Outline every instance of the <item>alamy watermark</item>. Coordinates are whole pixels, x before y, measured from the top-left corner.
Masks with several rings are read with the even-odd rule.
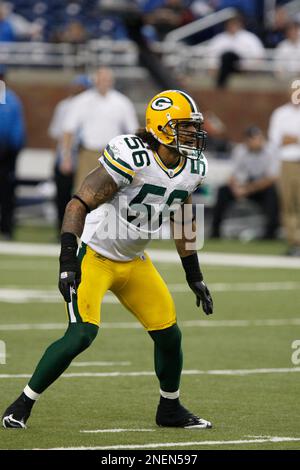
[[[5,365],[6,363],[6,345],[4,341],[0,340],[0,365]]]
[[[300,103],[300,79],[296,79],[291,83],[291,87],[293,91],[291,96],[291,100],[294,105],[299,105]]]
[[[299,365],[300,363],[300,340],[294,340],[291,345],[292,349],[296,350],[292,353],[291,360],[294,366],[295,365]]]
[[[121,196],[115,204],[108,203],[101,206],[101,222],[97,228],[97,238],[101,240],[140,240],[167,239],[182,240],[185,244],[186,250],[197,250],[202,248],[204,243],[204,208],[203,204],[182,204],[178,203],[166,204],[155,203],[150,200],[146,202],[136,203],[130,202],[126,196]]]
[[[6,86],[4,81],[0,80],[0,105],[2,104],[6,104]]]

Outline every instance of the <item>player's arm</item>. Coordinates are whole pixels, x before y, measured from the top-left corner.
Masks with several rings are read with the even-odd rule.
[[[66,208],[62,228],[62,234],[66,232],[71,232],[80,238],[82,233],[86,216],[88,212],[95,209],[100,205],[111,199],[118,190],[118,186],[112,177],[107,172],[103,166],[99,163],[99,167],[95,169],[86,177],[78,191],[68,204]]]
[[[61,234],[60,272],[59,281],[59,289],[67,303],[71,301],[70,290],[71,286],[76,291],[81,279],[81,275],[79,263],[77,257],[77,238],[81,237],[87,213],[95,209],[100,205],[110,200],[118,190],[118,186],[101,164],[86,177],[79,190],[74,196],[68,204],[65,211]]]
[[[196,224],[193,216],[192,205],[192,198],[191,196],[185,201],[183,210],[181,220],[176,220],[176,215],[175,217],[172,226],[173,235],[176,234],[176,224],[181,223],[183,230],[180,230],[181,237],[174,236],[174,239],[177,251],[180,257],[186,276],[187,283],[196,296],[196,304],[199,308],[201,301],[202,305],[203,311],[208,315],[213,313],[213,301],[209,291],[204,281],[203,275],[200,268],[198,257],[196,249],[190,249],[188,245],[196,243]]]

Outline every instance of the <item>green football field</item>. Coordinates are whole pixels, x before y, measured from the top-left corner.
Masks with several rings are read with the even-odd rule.
[[[300,270],[280,268],[254,268],[222,266],[203,266],[207,283],[211,289],[215,303],[215,314],[209,318],[195,306],[194,295],[188,291],[180,264],[155,263],[171,290],[177,306],[178,322],[183,332],[184,366],[181,388],[182,403],[195,413],[213,422],[212,430],[182,430],[157,428],[154,418],[159,396],[157,380],[153,373],[153,347],[151,339],[130,314],[109,295],[104,303],[102,313],[103,326],[91,348],[78,357],[62,377],[43,395],[33,411],[27,430],[0,430],[0,449],[62,448],[137,449],[300,449],[299,405],[300,367],[291,357],[299,358],[292,346],[293,341],[300,340]],[[48,344],[62,335],[66,324],[65,310],[56,288],[58,264],[55,257],[0,255],[0,344],[6,347],[6,364],[0,364],[0,407],[2,412],[21,392],[42,353]]]

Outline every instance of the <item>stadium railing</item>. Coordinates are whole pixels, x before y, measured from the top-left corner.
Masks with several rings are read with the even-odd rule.
[[[36,42],[30,42],[4,43],[0,44],[0,63],[16,67],[34,67],[43,68],[55,67],[69,69],[75,69],[79,67],[89,70],[99,65],[107,65],[118,68],[119,75],[144,79],[145,75],[139,64],[137,45],[131,41],[115,41],[102,39],[90,41],[76,48],[68,43],[55,44]],[[152,43],[153,50],[159,54],[167,67],[182,72],[193,72],[197,73],[206,72],[213,68],[214,57],[210,51],[207,42],[192,46],[186,44],[180,41],[176,42],[165,41]],[[242,62],[242,69],[250,72],[273,73],[280,68],[286,69],[284,61],[278,62],[276,58],[276,49],[265,49],[264,58],[250,58]],[[294,71],[299,72],[300,68],[299,61],[295,60],[293,67]]]
[[[75,68],[81,66],[85,67],[94,66],[98,64],[108,64],[114,66],[125,66],[130,67],[138,63],[138,53],[135,44],[131,41],[121,41],[105,40],[93,40],[83,45],[73,45],[69,43],[61,43],[57,44],[40,42],[22,42],[0,43],[0,63],[13,66],[52,67]]]
[[[176,29],[168,33],[165,38],[165,42],[174,43],[185,39],[194,34],[199,33],[207,29],[218,25],[236,16],[237,11],[233,8],[225,8],[225,9],[207,15],[207,16],[198,19]]]

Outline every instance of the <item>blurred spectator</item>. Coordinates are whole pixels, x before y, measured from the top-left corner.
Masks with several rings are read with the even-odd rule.
[[[231,7],[236,9],[240,12],[246,17],[248,18],[252,18],[258,15],[262,6],[262,4],[261,0],[214,0],[215,7],[218,9],[222,9]]]
[[[216,158],[227,158],[231,148],[230,142],[227,136],[227,130],[225,125],[216,114],[212,111],[204,111],[204,129],[208,133],[207,138],[206,149],[209,151],[214,152]]]
[[[199,18],[207,15],[213,13],[215,9],[214,9],[212,4],[213,2],[206,0],[194,0],[190,5],[190,9],[193,15],[197,18]]]
[[[64,133],[62,153],[63,155],[63,160],[60,168],[62,173],[67,174],[72,172],[72,150],[74,143],[75,135],[80,131],[80,143],[81,145],[78,158],[78,165],[75,178],[75,190],[80,185],[82,181],[89,172],[97,166],[98,160],[104,148],[111,139],[119,134],[134,133],[138,127],[138,123],[134,107],[130,100],[124,95],[114,89],[113,90],[114,80],[112,69],[102,67],[98,69],[95,75],[95,88],[86,91],[73,99],[72,105],[69,110],[66,116],[63,127]]]
[[[267,27],[263,33],[263,41],[266,48],[275,48],[285,37],[285,31],[288,24],[290,20],[287,10],[282,6],[278,6],[275,10],[274,17],[269,27]]]
[[[217,201],[213,211],[212,234],[212,238],[219,238],[221,225],[228,208],[233,202],[244,198],[252,200],[261,206],[266,216],[266,222],[264,238],[269,239],[275,238],[278,225],[278,218],[279,210],[276,183],[278,176],[278,160],[271,145],[267,144],[261,130],[255,126],[251,126],[246,130],[244,143],[240,144],[233,150],[233,165],[232,176],[227,185],[220,187],[218,192]]]
[[[66,28],[60,33],[59,37],[58,37],[60,42],[65,42],[70,43],[76,45],[85,43],[88,38],[88,34],[84,26],[80,21],[76,20],[77,21],[74,20],[67,24]]]
[[[5,103],[0,105],[0,208],[1,214],[0,231],[2,238],[9,240],[13,237],[14,223],[13,219],[15,204],[14,196],[15,192],[15,168],[18,155],[24,144],[25,138],[24,122],[22,106],[19,99],[13,91],[6,87],[5,99]],[[5,68],[0,65],[0,80],[4,81],[5,75]]]
[[[164,4],[164,0],[137,0],[137,3],[142,10],[143,11],[146,13],[150,12],[157,8],[159,8]]]
[[[19,40],[38,40],[42,39],[43,26],[38,22],[31,22],[19,14],[13,11],[13,4],[6,2],[1,3],[3,6],[5,16],[7,20],[10,24],[12,28],[15,37]]]
[[[78,140],[74,139],[73,147],[71,152],[72,158],[72,170],[68,173],[62,172],[60,168],[62,161],[61,150],[61,146],[63,134],[63,126],[64,120],[72,103],[72,99],[79,94],[91,87],[92,83],[86,75],[80,75],[75,77],[69,86],[69,90],[68,97],[58,103],[55,108],[48,132],[51,138],[55,140],[57,144],[56,159],[54,171],[54,177],[56,188],[56,197],[55,202],[57,211],[58,229],[60,231],[66,206],[71,198],[72,194],[74,174],[76,165],[76,161],[78,149]]]
[[[11,42],[15,41],[16,37],[11,23],[7,17],[7,10],[4,4],[1,1],[0,6],[0,42]]]
[[[300,72],[300,26],[297,22],[292,22],[287,25],[286,31],[286,39],[279,43],[276,49],[275,54],[275,70],[279,77],[282,77],[290,75],[294,75],[298,72]]]
[[[187,6],[185,0],[165,0],[162,6],[159,7],[144,15],[144,21],[145,25],[151,25],[155,29],[158,40],[163,40],[167,33],[194,20],[195,18],[191,10]]]
[[[287,254],[293,256],[300,256],[300,103],[300,82],[298,79],[298,89],[289,89],[290,98],[288,103],[274,110],[271,116],[269,128],[269,137],[271,141],[276,146],[278,156],[281,161],[280,182],[280,190],[282,210],[282,220],[288,244]]]
[[[256,35],[244,29],[244,24],[241,16],[237,16],[230,19],[225,23],[225,32],[218,34],[210,41],[208,46],[210,54],[212,58],[211,66],[218,68],[217,77],[217,87],[225,87],[231,74],[236,73],[241,71],[241,61],[249,59],[261,59],[264,55],[264,49],[263,45]]]

